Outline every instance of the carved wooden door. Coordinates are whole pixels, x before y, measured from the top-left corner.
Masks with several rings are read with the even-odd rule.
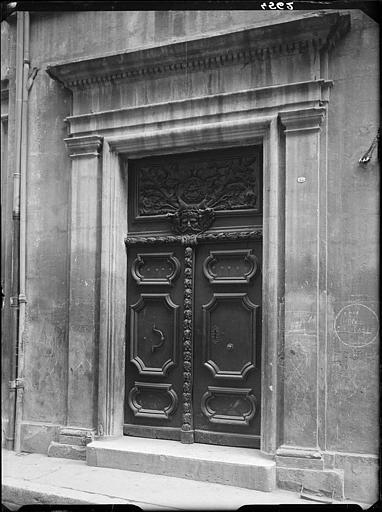
[[[126,360],[125,434],[217,444],[258,447],[260,439],[261,363],[261,274],[262,252],[262,207],[261,146],[152,157],[128,162],[129,188],[129,233],[126,239],[129,272],[127,296],[128,306]]]

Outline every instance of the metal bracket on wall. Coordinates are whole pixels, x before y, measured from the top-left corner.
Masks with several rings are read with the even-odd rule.
[[[359,159],[359,163],[365,166],[368,164],[371,159],[376,146],[379,145],[380,135],[380,129],[378,129],[378,131],[369,148],[361,158]],[[379,157],[379,147],[378,149],[378,159]]]
[[[15,389],[24,388],[24,379],[21,378],[17,378],[17,379],[10,381],[9,382],[9,389]]]

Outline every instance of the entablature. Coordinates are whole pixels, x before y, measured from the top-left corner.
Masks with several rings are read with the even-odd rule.
[[[191,73],[196,71],[233,65],[238,63],[244,66],[256,60],[265,60],[285,55],[300,54],[311,52],[316,53],[331,48],[340,37],[350,28],[350,16],[346,14],[320,12],[314,15],[291,21],[252,28],[200,38],[189,39],[168,44],[132,50],[85,59],[59,63],[48,66],[47,71],[51,77],[61,82],[71,90],[88,88],[98,84],[123,80],[146,80],[153,77],[186,72]]]
[[[231,131],[237,126],[237,138],[241,138],[241,127],[253,123],[254,119],[270,119],[276,117],[281,111],[314,109],[324,107],[329,102],[329,94],[332,82],[324,80],[315,80],[306,82],[285,84],[281,85],[186,99],[163,103],[153,104],[71,116],[66,118],[71,136],[79,136],[94,133],[111,138],[116,141],[120,139],[125,141],[124,146],[131,143],[131,137],[137,140],[142,137],[146,140],[159,136],[164,137],[168,134],[168,143],[174,145],[173,137],[181,138],[181,132],[197,130],[200,138],[206,137],[206,133],[213,126],[229,126]]]

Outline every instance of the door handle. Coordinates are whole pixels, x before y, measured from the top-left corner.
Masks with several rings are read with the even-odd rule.
[[[161,347],[164,343],[165,341],[165,337],[162,331],[161,330],[156,328],[155,323],[154,323],[152,327],[152,331],[160,335],[160,341],[158,344],[154,345],[152,345],[151,350],[151,352],[153,352],[157,349]]]

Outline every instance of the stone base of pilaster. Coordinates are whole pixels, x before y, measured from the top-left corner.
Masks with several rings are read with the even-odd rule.
[[[374,503],[378,500],[379,492],[379,460],[376,454],[363,454],[329,451],[320,451],[316,449],[309,449],[296,447],[282,446],[277,450],[275,460],[276,464],[277,484],[280,488],[299,492],[303,489],[309,493],[336,499],[354,500],[366,503]]]
[[[328,470],[304,469],[289,467],[276,467],[276,474],[277,486],[282,489],[294,491],[312,495],[312,497],[316,497],[318,502],[322,498],[327,498],[335,500],[342,500],[345,498],[344,491],[344,470]]]
[[[328,467],[325,458],[319,449],[309,449],[301,447],[296,447],[282,446],[277,450],[275,459],[276,463],[276,470],[277,486],[283,489],[300,492],[310,495],[318,500],[323,499],[343,500],[345,498],[344,487],[344,471],[332,465]]]
[[[54,441],[51,442],[48,448],[48,456],[51,457],[67,458],[69,459],[86,460],[86,445],[94,440],[95,433],[94,429],[64,427],[60,429],[58,437],[58,442]]]

